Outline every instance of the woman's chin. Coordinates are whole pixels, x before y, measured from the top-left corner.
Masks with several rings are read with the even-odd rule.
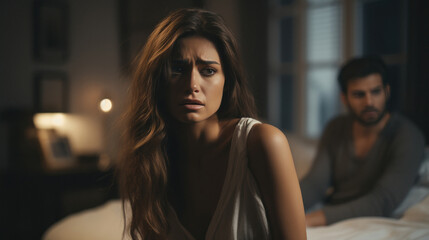
[[[202,114],[196,113],[187,113],[181,116],[177,117],[176,116],[177,121],[181,123],[188,124],[193,124],[198,123],[217,118],[216,114],[208,116]]]

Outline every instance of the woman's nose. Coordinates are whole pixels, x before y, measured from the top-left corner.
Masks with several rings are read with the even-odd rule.
[[[193,67],[189,77],[190,79],[188,84],[189,84],[189,91],[192,93],[196,93],[200,92],[200,84],[201,76],[197,67]]]

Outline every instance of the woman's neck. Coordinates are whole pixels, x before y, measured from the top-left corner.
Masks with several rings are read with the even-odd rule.
[[[201,122],[191,123],[177,123],[174,130],[174,135],[175,133],[177,139],[181,144],[190,146],[191,145],[200,145],[209,144],[217,141],[219,137],[221,130],[221,124],[217,116],[215,115],[210,118],[206,120]]]
[[[173,131],[177,153],[183,158],[183,160],[194,162],[195,161],[204,161],[212,155],[216,155],[216,153],[223,150],[227,146],[231,139],[232,133],[238,120],[232,121],[227,120],[221,121],[216,116],[202,122],[187,124],[176,124]]]

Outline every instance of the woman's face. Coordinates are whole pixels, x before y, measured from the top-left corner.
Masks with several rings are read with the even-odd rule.
[[[171,76],[167,81],[167,93],[166,97],[168,110],[173,117],[180,122],[187,123],[194,123],[203,121],[215,115],[220,106],[223,94],[225,79],[219,55],[213,43],[205,38],[197,36],[193,36],[183,38],[178,41],[176,50],[172,60]]]

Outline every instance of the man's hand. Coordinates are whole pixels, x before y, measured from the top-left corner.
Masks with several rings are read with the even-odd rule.
[[[321,226],[325,226],[326,224],[326,217],[323,211],[319,210],[306,214],[306,225],[309,227]]]

